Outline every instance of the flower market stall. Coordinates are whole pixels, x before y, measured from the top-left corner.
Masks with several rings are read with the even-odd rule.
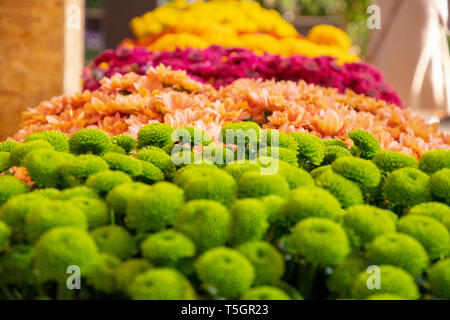
[[[136,38],[123,40],[117,47],[105,50],[83,69],[83,90],[54,97],[23,111],[20,129],[0,144],[0,297],[4,299],[82,299],[187,300],[233,299],[252,300],[364,299],[373,300],[450,300],[450,134],[410,111],[379,70],[353,53],[348,35],[340,29],[326,24],[313,27],[307,35],[302,35],[276,11],[263,8],[257,1],[214,0],[189,2],[175,0],[131,20],[130,25]],[[75,289],[69,286],[72,267],[78,270],[82,285]],[[369,287],[373,268],[377,268],[383,286]]]

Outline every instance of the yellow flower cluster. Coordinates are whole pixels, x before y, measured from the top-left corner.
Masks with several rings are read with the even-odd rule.
[[[326,55],[336,57],[340,63],[359,61],[358,57],[350,52],[351,43],[346,33],[339,29],[332,26],[323,25],[314,27],[306,38],[302,37],[292,25],[283,19],[277,11],[264,9],[256,1],[221,0],[188,2],[184,0],[178,0],[168,3],[139,17],[135,17],[131,22],[131,26],[137,39],[137,44],[147,46],[150,50],[158,51],[192,48],[199,48],[203,49],[211,45],[220,45],[226,47],[243,47],[248,48],[260,54],[265,52],[285,56],[290,56],[296,54],[313,57]]]

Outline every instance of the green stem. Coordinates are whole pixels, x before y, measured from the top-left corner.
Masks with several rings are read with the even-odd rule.
[[[298,285],[300,292],[303,296],[306,299],[310,299],[312,296],[312,292],[317,275],[318,267],[312,264],[308,263],[306,264],[299,264],[298,275]]]
[[[114,210],[110,210],[110,219],[111,225],[115,225],[115,214]]]
[[[3,293],[8,300],[16,300],[16,299],[6,286],[7,285],[1,284],[1,289]]]

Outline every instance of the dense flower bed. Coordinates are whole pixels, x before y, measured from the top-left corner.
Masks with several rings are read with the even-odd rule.
[[[107,50],[94,60],[92,64],[84,70],[84,88],[90,90],[94,90],[100,88],[100,80],[104,77],[110,77],[117,73],[124,74],[132,71],[143,76],[150,67],[155,67],[161,64],[171,67],[176,70],[186,70],[191,77],[199,81],[211,83],[215,88],[227,85],[240,78],[261,78],[265,80],[289,80],[296,81],[301,80],[318,85],[337,88],[342,94],[347,89],[395,104],[402,106],[402,102],[390,84],[386,83],[381,74],[374,66],[364,62],[348,63],[340,66],[336,64],[336,60],[330,57],[323,57],[311,58],[297,55],[286,58],[277,55],[265,54],[260,56],[247,49],[239,48],[225,48],[218,46],[212,46],[204,50],[192,49],[158,52],[153,52],[141,47],[134,47],[120,46],[114,50]]]
[[[347,132],[352,148],[335,139],[322,140],[312,135],[296,132],[284,134],[276,130],[263,130],[254,122],[226,123],[217,142],[206,132],[189,126],[176,130],[167,124],[155,123],[144,126],[137,134],[137,140],[127,134],[110,137],[100,130],[83,128],[69,137],[60,131],[42,131],[27,136],[24,144],[9,140],[0,144],[0,264],[1,298],[12,299],[251,299],[257,300],[324,299],[450,299],[450,207],[450,150],[430,150],[418,161],[406,154],[383,150],[373,136],[361,129]],[[68,278],[78,267],[83,280],[82,290],[68,290]],[[17,180],[28,176],[27,183]],[[244,164],[237,163],[235,159],[244,159]]]
[[[226,47],[244,47],[252,50],[259,54],[268,53],[279,54],[286,56],[297,54],[311,57],[322,56],[331,56],[337,58],[339,63],[358,61],[358,57],[350,52],[351,43],[345,32],[332,26],[322,25],[314,27],[305,38],[300,35],[293,26],[283,19],[276,11],[263,9],[256,1],[224,1],[217,0],[208,2],[198,1],[190,3],[183,1],[170,2],[131,21],[131,25],[137,40],[127,40],[123,43],[131,43],[146,46],[153,51],[162,51],[188,48],[199,48],[204,49],[211,45],[220,45]]]
[[[187,125],[192,125],[204,129],[216,139],[223,125],[229,122],[252,120],[268,128],[278,129],[283,132],[306,131],[323,138],[335,137],[350,143],[345,134],[350,130],[363,128],[375,135],[384,149],[401,151],[418,158],[427,151],[436,148],[449,148],[450,142],[449,135],[439,131],[439,124],[428,125],[425,120],[412,114],[410,110],[401,109],[394,105],[348,91],[344,94],[339,94],[337,90],[308,84],[303,81],[296,82],[286,81],[264,81],[252,79],[241,79],[217,90],[210,85],[195,81],[188,76],[185,71],[175,71],[163,66],[148,69],[147,75],[142,76],[132,73],[101,79],[102,86],[99,90],[61,96],[42,103],[24,113],[22,128],[14,138],[21,140],[29,133],[49,129],[57,129],[70,134],[84,127],[100,128],[111,135],[126,133],[135,136],[141,127],[150,122],[165,122],[177,128]]]

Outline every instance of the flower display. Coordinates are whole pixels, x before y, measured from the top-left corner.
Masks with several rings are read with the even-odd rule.
[[[365,129],[376,137],[383,149],[401,151],[418,159],[429,150],[439,148],[446,149],[450,147],[450,136],[439,130],[439,124],[428,124],[423,118],[413,115],[410,110],[350,91],[340,94],[337,89],[308,84],[302,80],[298,82],[254,79],[241,79],[219,89],[191,78],[183,70],[173,70],[169,67],[159,66],[149,68],[143,77],[131,72],[125,75],[116,74],[110,78],[103,78],[99,90],[91,91],[87,90],[82,93],[69,94],[54,98],[26,111],[23,116],[22,128],[14,138],[22,140],[32,132],[50,129],[56,129],[71,134],[82,128],[99,128],[111,135],[123,133],[135,136],[143,125],[153,122],[164,122],[176,128],[191,125],[205,130],[216,140],[223,125],[229,122],[252,120],[267,128],[276,129],[286,133],[297,131],[310,133],[322,138],[337,138],[352,144],[345,134],[351,129]]]
[[[246,144],[223,144],[212,139],[205,131],[191,126],[178,128],[162,123],[148,123],[137,132],[137,139],[125,134],[110,138],[101,130],[89,128],[76,131],[71,136],[52,130],[30,134],[23,143],[2,142],[0,147],[8,161],[0,169],[0,276],[2,283],[1,298],[42,299],[113,299],[156,300],[254,299],[261,300],[344,299],[449,299],[450,208],[448,198],[450,171],[450,150],[434,150],[426,153],[420,162],[402,153],[383,150],[373,135],[363,130],[349,130],[348,139],[355,145],[350,148],[334,139],[321,139],[307,133],[286,133],[261,127],[256,122],[230,122],[221,129],[225,136],[249,138]],[[67,264],[83,267],[82,278],[88,285],[74,291],[68,287]],[[375,293],[366,287],[373,266],[378,266],[383,285]],[[349,152],[339,156],[329,165],[328,151],[334,147]],[[431,168],[438,170],[429,175],[420,168]],[[19,168],[23,174],[12,176]],[[267,155],[268,144],[272,154]]]
[[[122,43],[146,46],[153,51],[160,51],[190,48],[204,49],[211,45],[219,45],[227,47],[244,47],[252,50],[258,54],[269,53],[287,56],[298,54],[310,57],[325,56],[335,57],[339,63],[358,61],[358,56],[350,52],[350,40],[344,31],[332,26],[315,26],[306,37],[301,36],[293,26],[282,18],[278,12],[262,8],[257,1],[226,1],[222,0],[206,1],[197,1],[190,3],[181,0],[168,3],[139,17],[135,17],[130,23],[137,40],[126,40]]]
[[[290,80],[294,81],[303,80],[308,83],[337,88],[342,94],[347,89],[401,106],[402,102],[390,84],[386,83],[380,72],[373,66],[364,62],[357,62],[338,65],[334,58],[326,56],[313,58],[297,55],[286,57],[271,54],[257,55],[250,50],[242,48],[226,48],[218,46],[212,46],[205,49],[190,49],[159,52],[152,52],[143,47],[136,47],[120,46],[114,50],[107,50],[100,55],[84,71],[84,89],[94,90],[100,88],[100,80],[104,77],[110,77],[117,73],[124,74],[132,71],[143,76],[150,67],[155,67],[161,64],[168,66],[175,70],[185,70],[194,79],[211,84],[216,88],[227,85],[240,78],[260,78],[264,80]]]

